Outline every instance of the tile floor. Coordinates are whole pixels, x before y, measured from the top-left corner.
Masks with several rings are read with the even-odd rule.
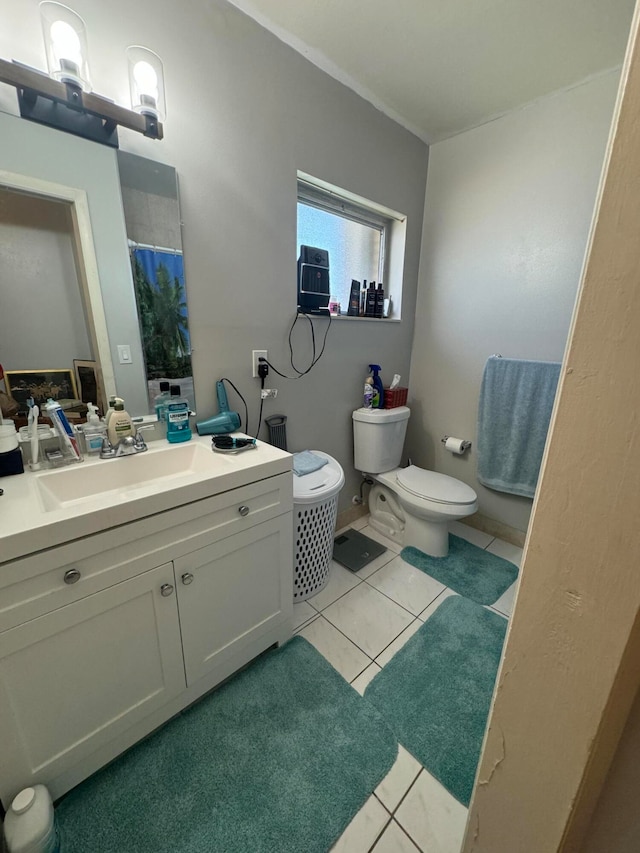
[[[452,591],[434,579],[404,562],[399,556],[401,548],[369,527],[366,516],[350,526],[385,544],[387,551],[356,574],[333,562],[329,583],[319,594],[294,606],[294,631],[311,642],[357,691],[362,693],[371,680]],[[333,848],[333,853],[459,853],[468,811],[401,746],[394,766],[347,828]],[[522,549],[458,522],[450,524],[450,532],[520,566]],[[491,608],[509,619],[515,598],[516,581]]]

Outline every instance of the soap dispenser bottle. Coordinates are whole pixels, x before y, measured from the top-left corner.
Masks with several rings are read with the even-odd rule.
[[[189,418],[190,408],[188,399],[181,396],[180,386],[176,385],[170,387],[171,394],[170,398],[165,407],[165,418],[167,426],[167,441],[171,443],[177,443],[187,441],[192,438],[192,432],[189,423]]]
[[[124,401],[120,398],[115,398],[114,410],[109,419],[107,427],[108,438],[112,445],[117,444],[120,439],[129,436],[135,436],[136,431],[129,413],[124,410]]]
[[[105,423],[101,421],[98,415],[98,408],[90,401],[87,405],[88,410],[87,421],[83,429],[83,432],[85,437],[86,451],[88,455],[96,455],[100,453],[102,446],[103,439],[107,436],[107,428]]]

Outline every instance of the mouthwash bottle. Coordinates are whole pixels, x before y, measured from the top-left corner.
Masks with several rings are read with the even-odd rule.
[[[177,443],[187,441],[192,438],[192,432],[189,423],[189,413],[190,409],[188,399],[181,396],[180,386],[174,385],[169,388],[171,395],[164,408],[167,427],[167,440],[171,443]]]

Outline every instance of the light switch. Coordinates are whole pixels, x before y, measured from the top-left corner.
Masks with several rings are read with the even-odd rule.
[[[117,345],[119,360],[120,364],[130,364],[132,361],[131,356],[130,345]]]

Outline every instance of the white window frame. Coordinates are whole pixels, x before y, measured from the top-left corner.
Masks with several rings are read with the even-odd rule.
[[[380,232],[380,248],[377,281],[383,281],[386,294],[394,294],[391,319],[399,320],[402,297],[402,273],[404,258],[404,246],[406,230],[406,217],[402,214],[304,173],[297,172],[297,202],[301,203],[361,224]],[[372,318],[352,317],[342,313],[339,319],[360,320]],[[395,261],[389,257],[393,254],[396,256]]]

